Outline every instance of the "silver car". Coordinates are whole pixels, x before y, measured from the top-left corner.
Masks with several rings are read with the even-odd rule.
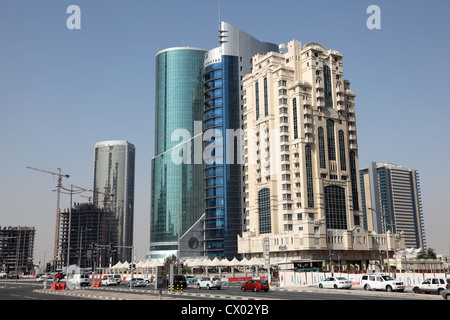
[[[350,289],[352,286],[352,282],[347,279],[343,277],[329,277],[319,283],[319,288],[325,288],[344,289]]]
[[[147,283],[143,278],[134,278],[130,280],[131,286],[136,287],[146,287]]]

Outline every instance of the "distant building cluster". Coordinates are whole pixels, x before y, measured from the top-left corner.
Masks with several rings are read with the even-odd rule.
[[[218,48],[175,47],[162,50],[156,54],[155,119],[155,149],[151,164],[151,193],[149,259],[176,256],[181,259],[198,257],[237,258],[263,258],[270,266],[270,259],[285,259],[297,264],[321,267],[327,262],[336,261],[365,268],[374,260],[380,260],[380,251],[389,259],[395,252],[409,248],[426,248],[426,241],[418,171],[390,164],[371,163],[367,168],[359,169],[355,95],[344,76],[343,55],[316,42],[304,44],[296,40],[280,45],[261,41],[225,22],[220,23]],[[59,213],[55,263],[57,268],[75,264],[83,268],[95,268],[133,260],[135,145],[123,140],[97,142],[94,148],[94,171],[92,197],[87,204],[76,204]],[[16,270],[23,269],[32,258],[34,229],[11,227],[2,231],[0,254],[6,266],[17,260]]]

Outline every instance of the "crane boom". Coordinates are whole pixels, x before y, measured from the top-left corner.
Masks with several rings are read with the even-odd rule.
[[[57,168],[58,172],[54,172],[50,171],[27,166],[26,168],[39,171],[57,176],[58,176],[57,193],[57,198],[56,219],[55,233],[54,250],[54,256],[53,258],[56,265],[56,263],[58,250],[58,237],[59,233],[60,217],[60,190],[62,186],[62,178],[68,178],[71,176],[67,174],[62,174],[60,168]]]

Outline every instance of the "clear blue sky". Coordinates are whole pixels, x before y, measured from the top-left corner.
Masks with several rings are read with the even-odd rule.
[[[92,188],[94,143],[104,140],[125,139],[136,145],[135,243],[138,258],[143,258],[148,245],[150,202],[150,160],[153,155],[154,129],[154,68],[155,54],[165,48],[186,45],[211,49],[218,46],[218,0],[170,0],[166,1],[132,0],[39,0],[2,0],[0,5],[0,137],[2,146],[0,160],[0,226],[36,226],[35,261],[50,260],[52,256],[56,206],[55,177],[25,168],[29,166],[55,171],[58,167],[72,177],[63,183]],[[280,44],[294,39],[305,43],[315,41],[344,55],[344,75],[355,93],[360,167],[366,167],[371,161],[389,162],[419,170],[428,245],[439,253],[448,253],[450,244],[450,215],[448,202],[450,174],[447,166],[450,156],[449,101],[446,97],[450,88],[450,3],[443,0],[419,1],[350,0],[312,1],[221,0],[221,18],[261,40]],[[66,28],[67,7],[74,4],[81,8],[81,30],[70,30]],[[381,10],[381,30],[368,30],[366,8],[377,4]],[[69,196],[62,196],[61,209],[69,207]],[[85,202],[81,197],[74,201]]]

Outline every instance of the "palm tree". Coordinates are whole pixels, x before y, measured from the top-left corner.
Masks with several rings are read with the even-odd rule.
[[[436,260],[437,258],[436,254],[433,249],[430,248],[426,250],[428,251],[421,250],[419,254],[418,254],[416,258],[419,259],[429,259]]]

